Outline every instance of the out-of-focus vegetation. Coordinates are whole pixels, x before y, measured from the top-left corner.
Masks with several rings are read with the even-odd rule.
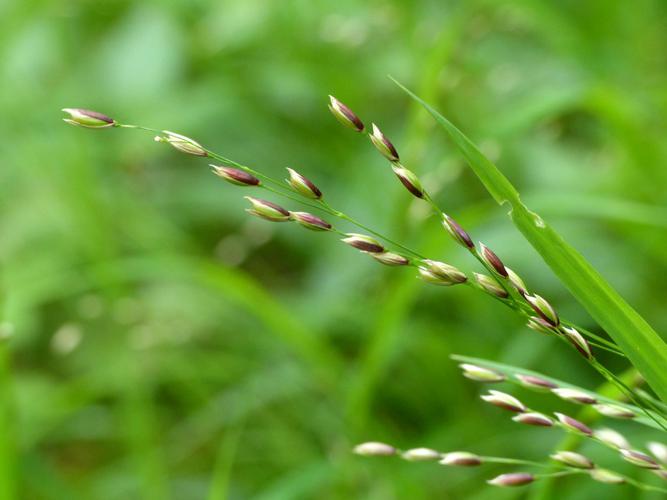
[[[507,309],[469,289],[427,287],[408,270],[384,268],[326,235],[248,218],[241,191],[212,176],[204,161],[151,142],[152,136],[138,131],[75,129],[60,122],[61,107],[89,107],[125,121],[182,132],[223,154],[279,177],[289,165],[315,180],[334,205],[429,255],[471,271],[471,261],[418,202],[414,204],[367,141],[340,126],[325,109],[329,92],[351,106],[366,122],[377,121],[443,206],[570,318],[595,327],[493,203],[431,120],[385,77],[388,73],[415,89],[464,129],[519,187],[524,197],[593,262],[660,332],[667,331],[664,298],[667,285],[667,59],[667,4],[661,1],[413,1],[234,1],[174,0],[170,2],[5,0],[0,3],[0,239],[2,315],[0,445],[0,499],[434,498],[511,498],[532,493],[492,489],[483,481],[506,468],[485,467],[467,470],[351,456],[351,445],[368,439],[542,460],[561,437],[559,431],[523,428],[478,401],[478,387],[462,378],[448,356],[456,352],[522,365],[593,389],[602,381],[583,361],[558,342],[529,331]],[[636,498],[636,492],[576,478],[560,482],[556,498]],[[605,465],[619,464],[607,451],[592,447],[585,451]],[[552,399],[522,393],[527,401],[547,410]],[[641,428],[619,425],[642,443]],[[645,479],[630,467],[616,468]]]

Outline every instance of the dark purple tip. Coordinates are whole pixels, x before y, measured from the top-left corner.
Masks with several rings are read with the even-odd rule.
[[[423,198],[424,193],[413,184],[405,177],[397,173],[396,175],[400,181],[406,188],[413,195],[418,198]]]
[[[499,274],[504,277],[509,277],[504,265],[500,259],[495,253],[485,246],[482,246],[482,252],[485,259],[495,270]]]
[[[84,109],[78,108],[75,110],[82,114],[91,118],[96,119],[103,121],[107,123],[114,123],[113,119],[101,113],[95,111]]]
[[[454,219],[447,215],[445,215],[446,222],[459,239],[463,244],[470,249],[474,248],[474,243],[469,235]]]

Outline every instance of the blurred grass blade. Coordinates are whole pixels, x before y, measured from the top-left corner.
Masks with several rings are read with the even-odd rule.
[[[422,99],[394,80],[406,93],[425,108],[443,128],[464,156],[472,169],[495,200],[500,204],[508,203],[511,207],[509,215],[515,225],[574,296],[599,324],[608,332],[662,400],[667,402],[667,345],[651,327],[585,259],[580,253],[571,246],[538,215],[530,210],[522,203],[518,192],[510,182],[490,160],[456,127]]]
[[[638,423],[657,429],[663,430],[663,428],[654,420],[645,416],[643,409],[633,405],[621,402],[615,399],[610,398],[598,392],[594,392],[589,390],[537,372],[506,364],[479,358],[472,357],[454,354],[449,357],[457,362],[468,363],[483,367],[488,368],[501,373],[507,377],[509,381],[518,382],[515,378],[516,374],[538,377],[553,383],[562,388],[567,388],[579,390],[595,397],[599,402],[622,407],[631,411],[637,415],[632,421]],[[655,415],[656,418],[664,419]]]

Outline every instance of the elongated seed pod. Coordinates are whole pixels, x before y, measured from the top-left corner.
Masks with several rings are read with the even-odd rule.
[[[623,419],[632,419],[637,416],[635,412],[627,408],[621,406],[609,404],[596,404],[592,407],[602,415],[612,418]]]
[[[347,106],[329,94],[330,103],[328,107],[331,112],[336,119],[345,126],[358,132],[363,132],[364,128],[364,124],[354,112]]]
[[[369,236],[356,233],[348,233],[341,241],[363,252],[372,253],[384,253],[385,249],[379,241]]]
[[[483,459],[479,456],[475,454],[467,452],[461,451],[457,451],[455,452],[451,452],[444,454],[442,459],[438,462],[441,464],[451,466],[457,466],[468,467],[481,465],[483,463]]]
[[[322,199],[322,193],[318,187],[303,175],[290,168],[287,168],[290,177],[287,182],[294,190],[303,196],[312,199]]]
[[[564,400],[580,404],[596,404],[597,400],[595,397],[588,393],[577,389],[567,388],[555,388],[550,391],[559,397]]]
[[[504,381],[506,377],[502,374],[490,369],[467,363],[463,363],[458,365],[462,370],[463,376],[472,380],[480,382],[499,382]]]
[[[390,445],[384,443],[378,442],[366,442],[355,446],[354,451],[355,455],[356,454],[364,456],[391,456],[397,454],[397,449]]]
[[[497,255],[482,243],[480,243],[480,254],[483,260],[490,266],[500,275],[506,278],[508,277],[508,274],[503,263]]]
[[[649,455],[635,450],[621,449],[619,451],[622,458],[628,462],[633,464],[639,467],[650,469],[659,469],[660,467],[655,460],[653,460]]]
[[[579,468],[584,469],[592,469],[594,466],[593,462],[588,458],[578,453],[570,451],[559,451],[549,457],[556,461],[571,467]]]
[[[545,427],[551,427],[555,424],[552,419],[545,415],[537,412],[528,412],[524,413],[521,413],[511,418],[513,421],[524,424],[529,425]]]
[[[555,414],[561,424],[566,428],[570,430],[584,434],[588,436],[592,436],[593,434],[592,430],[587,426],[581,422],[571,417],[561,413],[556,412]]]
[[[522,386],[529,388],[537,390],[546,391],[557,387],[556,384],[540,377],[532,376],[534,375],[515,374],[515,376],[520,382]]]
[[[373,123],[372,126],[372,131],[369,137],[376,149],[387,159],[392,162],[396,162],[400,159],[397,151],[393,144],[389,141],[379,128]]]
[[[401,255],[395,253],[389,252],[384,252],[382,253],[370,253],[371,257],[383,264],[389,266],[404,266],[409,264],[409,259]]]
[[[532,474],[528,473],[518,472],[520,473],[514,473],[502,474],[486,482],[494,486],[509,487],[520,486],[531,483],[536,479]]]
[[[62,120],[69,124],[88,128],[99,129],[116,126],[115,120],[101,113],[95,111],[79,108],[65,108],[61,110],[68,114],[70,118],[65,118]]]
[[[525,412],[526,408],[523,403],[516,398],[500,391],[490,390],[489,394],[481,396],[481,399],[495,406],[514,412]]]
[[[332,225],[324,220],[312,214],[305,212],[290,212],[290,218],[302,226],[310,230],[317,231],[328,231],[332,229]]]
[[[190,138],[180,134],[164,130],[166,131],[161,132],[165,135],[155,137],[155,141],[167,143],[176,149],[184,153],[204,157],[208,156],[208,154],[204,148],[197,142]]]
[[[213,172],[218,176],[232,184],[240,186],[256,186],[260,185],[260,180],[252,175],[242,170],[235,168],[223,166],[209,165],[213,168]]]
[[[269,201],[248,196],[245,197],[251,204],[253,208],[245,210],[250,214],[274,222],[284,222],[290,220],[290,212],[279,205]]]
[[[467,232],[451,217],[443,212],[442,217],[443,217],[442,222],[443,226],[447,232],[451,235],[453,239],[461,245],[471,250],[475,248],[475,246],[471,238]]]
[[[525,295],[524,297],[530,306],[540,317],[553,326],[558,326],[560,322],[558,315],[555,310],[547,300],[536,294],[533,295]]]
[[[407,190],[413,195],[418,198],[423,198],[424,194],[424,190],[418,177],[413,172],[398,164],[394,164],[392,167],[394,173]]]
[[[502,287],[498,283],[495,279],[489,276],[482,274],[478,273],[474,273],[475,280],[482,289],[486,292],[494,296],[501,298],[507,298],[509,295],[507,291]]]
[[[429,448],[425,448],[420,448],[410,449],[402,453],[401,457],[406,460],[411,461],[433,461],[441,459],[441,454],[437,451]]]

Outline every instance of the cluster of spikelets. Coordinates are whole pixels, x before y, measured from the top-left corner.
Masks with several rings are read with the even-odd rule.
[[[427,202],[435,211],[443,226],[455,241],[467,249],[486,268],[489,274],[473,273],[475,286],[502,301],[526,317],[528,327],[543,333],[555,334],[568,341],[586,358],[592,359],[592,352],[589,343],[576,328],[562,324],[557,313],[550,303],[539,295],[528,293],[525,283],[513,270],[506,266],[494,252],[481,242],[478,249],[469,234],[449,215],[439,209],[416,175],[402,164],[397,149],[376,125],[372,124],[368,137],[377,150],[388,160],[395,175],[412,195]],[[274,202],[256,197],[245,196],[251,206],[247,211],[251,215],[273,222],[295,222],[308,229],[315,231],[331,231],[343,235],[342,241],[388,266],[412,266],[417,269],[418,277],[430,284],[446,286],[461,284],[471,284],[467,275],[453,265],[424,257],[402,246],[407,252],[387,249],[378,239],[366,234],[340,232],[328,221],[309,212],[291,211]],[[211,165],[214,173],[228,182],[237,186],[271,188],[264,182],[271,179],[262,175],[247,167],[228,160],[229,164]],[[337,216],[345,215],[325,204],[322,191],[308,178],[295,170],[288,167],[288,185],[291,191],[308,200],[318,203],[315,207]],[[113,127],[144,128],[130,125],[124,125],[101,113],[82,109],[66,108],[65,112],[69,114],[68,123],[90,128],[106,128]],[[169,131],[159,131],[156,141],[166,143],[185,153],[202,157],[220,158],[191,138]],[[329,109],[342,124],[360,133],[366,132],[366,127],[358,116],[348,107],[331,95]]]
[[[363,456],[396,456],[408,461],[434,461],[447,466],[471,467],[486,464],[507,464],[552,469],[546,473],[515,472],[502,474],[489,480],[488,484],[505,487],[526,485],[542,478],[578,474],[585,474],[595,481],[613,484],[628,484],[644,490],[667,492],[665,489],[646,484],[609,469],[600,467],[583,454],[568,450],[560,450],[550,455],[551,462],[536,462],[510,457],[488,457],[465,451],[440,452],[430,448],[414,448],[403,451],[385,443],[367,442],[355,447],[354,452]],[[521,424],[547,428],[554,427],[598,443],[614,451],[623,460],[639,468],[649,470],[662,479],[667,481],[667,445],[654,441],[647,443],[649,454],[633,448],[627,438],[619,432],[609,428],[592,429],[581,421],[563,413],[555,412],[553,417],[530,408],[517,398],[505,392],[491,390],[480,397],[486,402],[515,414],[512,420]],[[469,363],[461,363],[461,368],[464,376],[472,380],[486,383],[513,382],[532,390],[551,393],[568,402],[591,406],[602,416],[619,419],[633,419],[638,417],[637,410],[626,404],[610,401],[589,391],[564,386],[554,381],[535,374],[520,373],[506,374],[497,370]]]
[[[252,196],[245,197],[250,204],[249,214],[271,222],[294,222],[312,231],[337,233],[344,243],[388,266],[410,266],[416,269],[418,277],[427,283],[441,286],[468,285],[484,292],[505,305],[525,319],[528,327],[538,332],[554,336],[572,345],[596,370],[625,390],[616,377],[604,368],[593,355],[592,345],[622,355],[615,344],[561,318],[552,305],[538,294],[529,292],[523,279],[503,263],[496,253],[482,243],[476,245],[466,230],[436,204],[415,173],[402,164],[396,147],[374,123],[368,131],[360,118],[347,106],[330,95],[329,109],[337,120],[354,131],[367,134],[372,144],[390,164],[393,172],[410,194],[428,204],[453,240],[468,251],[484,267],[488,274],[473,273],[473,279],[451,264],[428,258],[368,228],[326,202],[321,189],[307,177],[290,167],[286,184],[210,151],[193,139],[174,132],[124,124],[98,112],[68,108],[63,110],[69,115],[65,121],[73,125],[98,129],[115,127],[147,130],[158,133],[154,140],[169,145],[186,154],[218,160],[210,165],[217,176],[235,186],[260,188],[296,201],[359,227],[373,235],[340,231],[331,222],[309,212],[289,210],[272,201]],[[584,424],[559,412],[553,418],[527,408],[515,397],[499,391],[491,391],[483,400],[516,413],[514,420],[523,424],[561,428],[590,438],[618,450],[622,457],[638,466],[651,469],[667,480],[667,471],[648,455],[630,448],[625,438],[610,430],[594,432]],[[565,387],[556,387],[545,378],[526,376],[518,380],[524,385],[536,389],[548,390],[563,399],[593,406],[601,415],[617,418],[635,418],[637,411],[665,415],[654,403],[648,410],[644,405],[645,400],[631,393],[626,395],[642,406],[641,410],[600,401],[592,394]],[[493,461],[507,463],[509,459],[481,457],[465,452],[443,454],[430,449],[420,448],[402,452],[390,446],[379,443],[366,443],[356,448],[356,452],[363,455],[399,455],[408,460],[440,460],[442,464],[471,466]],[[564,451],[551,456],[566,469],[556,474],[586,471],[595,480],[614,483],[634,481],[617,473],[595,467],[590,460],[577,453]],[[499,382],[506,379],[505,375],[493,370],[465,363],[462,367],[467,377],[481,382]],[[492,480],[491,484],[505,486],[526,484],[542,476],[525,473],[503,474]],[[654,454],[667,458],[667,448],[654,446]]]

